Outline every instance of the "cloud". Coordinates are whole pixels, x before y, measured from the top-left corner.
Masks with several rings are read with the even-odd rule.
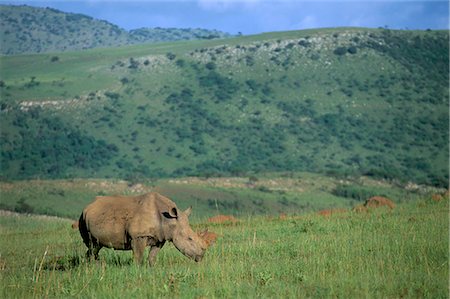
[[[237,7],[245,9],[248,9],[253,7],[260,3],[261,3],[265,2],[262,0],[197,0],[197,3],[200,8],[207,11],[219,12],[223,12],[228,11],[232,9],[236,9]]]
[[[297,29],[304,29],[315,28],[319,27],[319,23],[320,23],[315,16],[311,15],[306,15],[308,16],[303,17],[303,19],[296,25]]]

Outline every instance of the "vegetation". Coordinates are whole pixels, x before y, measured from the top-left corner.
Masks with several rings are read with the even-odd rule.
[[[0,5],[0,25],[3,31],[0,37],[0,52],[4,55],[10,55],[26,53],[39,53],[61,51],[70,51],[94,48],[114,47],[126,45],[184,40],[225,38],[231,35],[216,30],[196,29],[161,28],[144,28],[128,31],[108,22],[101,20],[97,20],[82,14],[67,13],[51,8],[41,8],[22,5],[23,6]],[[55,55],[51,61],[56,62]]]
[[[1,100],[1,176],[10,179],[72,177],[107,177],[124,178],[182,176],[248,176],[256,172],[301,171],[316,172],[341,177],[365,175],[404,183],[409,181],[442,187],[448,186],[448,46],[448,31],[405,31],[357,29],[343,29],[275,33],[221,40],[207,40],[129,47],[98,51],[2,57]],[[61,149],[54,160],[53,154],[45,156],[42,140],[46,141],[46,148]],[[347,50],[341,56],[334,53],[339,47]]]
[[[201,219],[218,214],[230,214],[240,217],[255,215],[303,214],[314,211],[343,208],[350,209],[373,196],[385,196],[397,203],[411,203],[422,197],[429,197],[433,194],[442,194],[446,190],[419,186],[401,186],[390,184],[385,181],[375,181],[366,177],[353,180],[336,179],[321,175],[306,173],[285,173],[283,177],[275,176],[279,174],[253,175],[249,177],[197,178],[164,179],[152,180],[137,175],[128,177],[128,181],[113,179],[26,180],[0,183],[0,193],[2,198],[0,209],[26,213],[46,214],[74,219],[78,218],[81,210],[98,195],[117,194],[137,195],[152,191],[157,191],[173,199],[183,209],[192,206],[196,212],[194,218]],[[119,167],[127,168],[126,162],[119,162]]]
[[[0,271],[0,297],[124,297],[175,297],[287,297],[442,298],[448,296],[448,263],[449,67],[447,31],[397,31],[382,29],[347,28],[281,32],[216,40],[218,32],[155,28],[156,35],[171,39],[162,32],[172,32],[181,40],[194,34],[197,41],[151,44],[71,52],[67,50],[139,43],[155,38],[150,28],[127,32],[111,24],[76,14],[67,14],[52,9],[0,6],[0,21],[4,31],[1,50],[5,54],[53,51],[49,54],[0,56],[0,200]],[[173,199],[181,209],[194,206],[193,227],[198,231],[207,227],[220,235],[200,264],[188,260],[169,244],[159,253],[155,268],[134,266],[129,252],[102,250],[98,263],[85,261],[85,248],[77,231],[70,229],[71,220],[38,216],[19,216],[7,211],[53,215],[77,220],[83,207],[99,194],[140,194],[155,190]],[[359,213],[350,210],[374,195],[387,197],[395,202],[397,208]],[[240,218],[237,223],[211,224],[205,219],[218,214],[231,214]],[[22,28],[33,28],[33,32],[51,32],[53,40],[29,40],[30,32]],[[326,208],[331,216],[325,217],[312,213]],[[87,36],[81,43],[76,36]]]
[[[209,248],[204,259],[198,264],[183,256],[169,243],[159,252],[154,268],[140,267],[133,264],[130,252],[107,250],[101,250],[99,262],[87,262],[84,257],[85,249],[78,232],[70,228],[71,222],[66,220],[20,216],[0,216],[1,234],[1,297],[16,298],[41,297],[73,297],[77,298],[96,297],[178,297],[182,298],[205,297],[225,298],[240,297],[326,298],[331,297],[354,298],[415,298],[419,297],[444,298],[448,296],[448,199],[437,203],[427,198],[417,202],[401,205],[391,212],[385,210],[359,214],[348,212],[326,217],[311,214],[300,217],[275,218],[261,217],[242,218],[237,224],[211,224],[201,221],[194,222],[193,228],[198,231],[208,228],[220,235],[215,244]]]

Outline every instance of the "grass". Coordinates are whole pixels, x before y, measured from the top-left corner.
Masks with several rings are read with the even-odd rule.
[[[43,297],[109,298],[131,297],[228,298],[232,297],[245,298],[328,298],[332,297],[355,298],[448,298],[448,198],[438,202],[424,198],[411,203],[399,205],[392,213],[384,210],[358,214],[348,212],[327,217],[310,214],[283,219],[264,216],[241,218],[237,224],[208,224],[200,221],[193,224],[195,231],[207,227],[221,236],[210,249],[202,262],[196,263],[184,257],[171,245],[165,246],[158,255],[155,268],[136,267],[131,260],[131,253],[108,250],[101,251],[99,262],[86,263],[84,256],[85,249],[78,232],[70,229],[70,221],[19,216],[4,216],[0,217],[1,229],[1,298],[18,298]]]
[[[218,214],[231,214],[237,216],[257,215],[302,214],[323,209],[340,208],[351,208],[373,196],[385,196],[397,203],[410,202],[425,194],[442,193],[442,190],[433,188],[427,189],[422,187],[416,190],[408,190],[403,186],[362,177],[358,179],[339,179],[316,174],[304,173],[290,173],[288,177],[281,177],[269,173],[248,177],[202,178],[189,177],[185,178],[135,181],[126,181],[114,179],[37,180],[0,182],[1,209],[29,213],[53,215],[77,220],[82,210],[95,196],[116,194],[135,195],[155,191],[172,198],[182,210],[192,205],[194,218],[203,219]]]

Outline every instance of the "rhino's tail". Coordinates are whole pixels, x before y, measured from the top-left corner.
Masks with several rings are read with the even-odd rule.
[[[91,244],[91,240],[89,232],[87,226],[84,211],[80,216],[79,220],[78,221],[78,228],[81,236],[85,245],[89,248],[90,248]]]

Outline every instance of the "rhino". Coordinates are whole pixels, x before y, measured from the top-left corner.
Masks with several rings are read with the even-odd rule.
[[[188,219],[192,209],[191,207],[184,211],[180,211],[174,202],[162,195],[155,192],[151,192],[140,196],[97,196],[94,201],[85,207],[79,219],[79,231],[84,243],[88,249],[86,254],[89,259],[98,259],[99,250],[104,247],[120,250],[132,250],[135,262],[142,264],[145,247],[149,246],[148,264],[152,266],[155,261],[155,257],[166,241],[172,242],[178,250],[186,256],[198,262],[203,258],[207,245],[203,239],[191,229]]]

